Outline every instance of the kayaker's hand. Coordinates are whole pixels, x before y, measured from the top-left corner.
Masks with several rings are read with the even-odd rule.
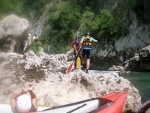
[[[31,83],[29,83],[28,86],[28,91],[32,91],[34,88],[33,84]]]
[[[78,51],[76,49],[76,57],[78,55]]]
[[[99,41],[97,40],[93,41],[97,43]]]
[[[25,94],[29,91],[28,90],[27,88],[22,88],[22,92],[20,93]]]

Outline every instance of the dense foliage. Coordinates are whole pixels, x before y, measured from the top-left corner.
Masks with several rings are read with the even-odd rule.
[[[66,3],[64,6],[60,7],[55,3],[49,10],[49,19],[46,24],[50,25],[51,26],[47,28],[43,34],[46,34],[42,36],[44,37],[43,39],[45,44],[50,45],[50,49],[51,51],[56,53],[59,52],[64,52],[69,49],[70,42],[72,41],[73,34],[75,33],[78,28],[80,24],[79,21],[82,15],[81,16],[80,11],[78,7],[76,7],[72,4],[70,4]],[[74,11],[71,10],[74,9]],[[58,11],[59,10],[61,11]]]
[[[136,4],[137,0],[124,0],[125,3],[121,4],[121,3],[117,5],[114,9],[113,7],[117,1],[115,0],[98,0],[100,1],[94,0],[41,0],[1,0],[0,3],[1,10],[0,11],[0,17],[5,16],[5,15],[13,12],[19,15],[25,16],[26,18],[31,19],[38,19],[38,17],[42,15],[44,11],[47,11],[47,15],[48,19],[45,22],[45,27],[42,34],[41,35],[41,43],[45,46],[43,46],[45,50],[46,51],[50,53],[60,53],[65,52],[71,48],[70,46],[70,42],[75,39],[77,30],[79,33],[79,35],[83,36],[86,32],[90,32],[93,37],[99,40],[104,41],[108,43],[112,43],[115,39],[127,34],[128,32],[128,27],[131,23],[124,20],[124,16],[125,14],[128,19],[129,12],[130,10],[135,9],[136,9]],[[36,50],[36,47],[31,47]],[[32,45],[35,46],[35,44]],[[105,5],[108,4],[107,6]],[[32,18],[35,17],[37,18]]]
[[[58,2],[53,2],[53,4],[49,10],[49,19],[46,24],[50,25],[45,31],[43,36],[43,40],[42,41],[44,42],[45,46],[49,46],[52,53],[55,52],[55,53],[60,52],[64,52],[69,49],[70,42],[75,39],[76,35],[77,30],[78,31],[80,36],[83,36],[85,33],[90,32],[93,37],[99,40],[109,41],[113,41],[114,36],[116,38],[119,33],[122,25],[121,21],[113,16],[110,11],[102,9],[103,10],[99,9],[98,11],[92,10],[94,9],[94,5],[96,5],[96,1],[86,1],[74,0],[70,2],[69,0],[64,0],[66,4],[64,4],[60,7]],[[49,47],[44,47],[47,48]]]
[[[19,15],[21,14],[21,9],[23,8],[21,8],[23,4],[23,2],[19,0],[0,0],[0,17],[2,17],[12,13],[15,13]]]

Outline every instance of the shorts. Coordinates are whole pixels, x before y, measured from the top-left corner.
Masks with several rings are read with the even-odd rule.
[[[91,57],[91,49],[83,49],[82,53],[82,57],[86,57],[88,59],[92,58]]]

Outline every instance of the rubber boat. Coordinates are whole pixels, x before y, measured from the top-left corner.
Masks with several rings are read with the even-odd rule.
[[[49,108],[47,107],[40,107],[38,108],[38,112],[31,112],[34,113],[122,113],[122,110],[128,93],[127,91],[125,92],[116,92],[102,96],[98,98],[94,98],[81,101],[64,105]],[[0,105],[0,113],[12,113],[10,106],[11,105],[1,104]]]

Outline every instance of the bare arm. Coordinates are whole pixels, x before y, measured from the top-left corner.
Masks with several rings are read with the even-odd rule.
[[[16,98],[20,96],[21,94],[22,96],[22,92],[17,93],[13,94],[10,98],[10,102],[11,108],[13,113],[15,113],[16,100]]]
[[[98,40],[94,40],[94,42],[98,42]]]
[[[27,93],[29,91],[26,89],[22,89],[22,91],[15,93],[12,95],[11,94],[10,101],[11,108],[13,112],[13,113],[17,112],[15,110],[16,102],[16,98],[23,94]]]
[[[82,45],[83,41],[81,38],[80,45]]]
[[[29,91],[30,94],[32,99],[32,103],[34,106],[37,111],[37,99],[36,95],[33,91]]]
[[[28,84],[28,90],[30,95],[32,99],[32,103],[37,111],[37,97],[35,93],[33,91],[34,87],[32,83],[30,84]]]
[[[83,40],[82,38],[79,44],[80,44],[79,47],[80,45],[79,50],[83,47],[82,46]]]
[[[31,98],[37,98],[35,93],[33,91],[29,91],[29,92],[31,96]]]
[[[76,46],[74,43],[73,48],[76,53],[77,53]]]

